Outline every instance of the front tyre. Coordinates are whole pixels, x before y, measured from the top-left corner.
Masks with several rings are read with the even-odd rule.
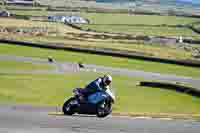
[[[111,115],[112,110],[112,106],[109,102],[109,104],[103,105],[105,107],[102,107],[102,105],[99,105],[97,108],[97,117],[102,118],[108,116],[110,113]]]
[[[73,97],[69,99],[63,104],[62,110],[65,116],[66,115],[72,115],[76,112],[74,112],[75,105],[76,107],[75,103],[77,103],[77,99],[74,97]]]

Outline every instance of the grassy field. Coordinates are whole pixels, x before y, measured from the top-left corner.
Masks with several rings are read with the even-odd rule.
[[[15,39],[13,40],[24,41],[39,43],[43,43],[44,44],[49,43],[53,44],[54,43],[59,45],[60,44],[58,43],[63,44],[66,46],[77,46],[85,48],[102,48],[118,50],[124,50],[135,53],[139,53],[143,55],[159,57],[163,58],[180,59],[191,59],[192,57],[192,53],[190,52],[175,48],[176,47],[167,47],[156,45],[158,46],[143,44],[131,43],[127,44],[127,43],[114,42],[111,40],[100,41],[94,40],[96,41],[82,40],[72,40],[68,39],[63,36],[58,37],[48,36],[39,37],[37,36],[25,36],[27,37],[22,36],[18,36],[10,34],[9,35],[10,36],[6,37],[7,35],[0,35],[0,38]]]
[[[99,31],[109,32],[120,33],[118,32],[140,35],[162,36],[185,36],[189,37],[198,38],[199,40],[199,34],[198,34],[194,32],[190,29],[184,28],[163,27],[161,26],[167,25],[171,26],[180,25],[186,25],[199,21],[197,18],[189,18],[183,17],[167,16],[147,15],[137,15],[119,14],[112,15],[114,14],[93,13],[83,14],[82,15],[90,20],[91,24],[97,24],[95,25],[82,25],[83,28],[87,29],[91,29]],[[157,27],[153,27],[156,25],[161,25]]]
[[[91,29],[99,31],[114,32],[119,32],[140,35],[165,36],[183,36],[190,37],[198,39],[200,38],[198,34],[192,31],[191,29],[183,28],[162,27],[162,25],[168,25],[172,26],[179,25],[187,25],[196,22],[198,22],[198,19],[196,18],[179,17],[173,16],[169,16],[147,15],[137,15],[119,14],[99,13],[90,13],[66,12],[60,11],[62,12],[57,12],[47,11],[43,9],[39,10],[41,11],[35,11],[37,10],[32,11],[24,10],[26,11],[20,10],[10,10],[12,14],[13,13],[19,15],[37,16],[60,15],[73,15],[71,14],[82,16],[89,19],[92,24],[104,24],[102,25],[83,25],[82,27],[86,29]],[[153,27],[156,25],[161,25],[161,27]],[[145,26],[137,26],[138,24],[143,25],[147,25]],[[128,25],[133,25],[131,26],[126,26]]]
[[[200,20],[197,18],[178,17],[174,16],[167,16],[149,15],[138,15],[120,14],[114,14],[96,13],[82,13],[82,15],[90,20],[92,24],[136,24],[153,25],[162,25],[166,24],[169,25],[178,25],[183,24],[181,25],[189,24]]]
[[[180,28],[164,27],[138,26],[132,25],[134,26],[124,24],[122,25],[114,25],[114,24],[109,25],[83,25],[81,26],[85,29],[91,29],[96,30],[102,32],[104,31],[118,33],[133,33],[137,35],[142,35],[161,36],[184,36],[188,37],[189,36],[195,38],[199,38],[200,36],[196,33],[189,29],[185,28]],[[63,24],[57,23],[46,22],[32,21],[24,20],[10,19],[0,18],[0,27],[5,28],[19,28],[17,29],[30,28],[45,29],[49,32],[58,32],[59,35],[66,35],[66,33],[84,33],[84,32],[72,28]]]
[[[7,27],[7,28],[11,27],[18,28],[45,28],[51,30],[55,32],[55,31],[59,31],[59,33],[66,34],[64,33],[70,32],[79,33],[82,31],[77,30],[63,24],[57,23],[46,22],[34,21],[25,20],[19,19],[21,20],[17,19],[4,18],[0,18],[0,26],[5,28]]]
[[[61,0],[57,1],[51,0],[40,0],[40,3],[43,5],[60,6],[67,6],[65,7],[70,6],[74,7],[72,6],[78,7],[82,7],[83,6],[82,3],[84,3],[84,6],[88,7],[87,6],[87,1],[75,0],[70,1],[72,0]],[[94,5],[96,5],[95,3]]]
[[[58,14],[62,15],[60,14],[64,15],[68,15],[72,13],[69,12],[61,11],[54,11],[40,10],[23,10],[25,11],[21,10],[10,9],[9,11],[14,14],[18,15],[29,16],[42,16],[57,15],[55,14],[60,15]]]
[[[92,25],[88,24],[90,25],[82,25],[83,29],[90,29],[95,30],[100,32],[104,32],[121,33],[125,33],[139,35],[156,36],[164,36],[173,37],[177,37],[181,36],[186,37],[198,38],[199,36],[200,35],[194,32],[190,29],[186,28],[180,28],[164,27],[160,27],[142,26],[137,26],[117,25]]]
[[[12,9],[14,10],[10,10],[10,12],[18,15],[33,16],[39,16],[58,15],[70,15],[72,14],[81,16],[89,19],[92,24],[134,24],[154,25],[161,25],[165,24],[170,25],[180,25],[180,24],[184,25],[193,23],[199,21],[198,18],[177,17],[175,16],[167,16],[149,15],[138,15],[120,14],[113,14],[115,15],[108,13],[93,13],[75,12],[70,12],[58,11],[54,11],[38,10],[16,10]]]
[[[182,59],[189,59],[193,58],[191,51],[187,52],[179,49],[159,46],[146,45],[141,44],[139,45],[135,42],[127,42],[127,40],[119,40],[115,39],[111,40],[87,38],[88,37],[77,38],[79,37],[73,36],[71,39],[66,37],[71,37],[69,33],[81,34],[82,33],[88,33],[78,30],[77,30],[63,24],[57,23],[43,22],[23,20],[1,18],[0,25],[1,28],[20,29],[36,30],[37,29],[40,31],[47,30],[47,35],[46,32],[42,34],[34,35],[31,33],[23,33],[30,35],[25,37],[20,34],[14,33],[16,35],[8,34],[0,34],[0,37],[8,39],[26,41],[36,42],[49,43],[63,43],[67,45],[78,45],[84,47],[110,48],[118,50],[126,50],[141,53],[147,55],[159,57],[163,58]],[[108,25],[110,26],[104,25],[105,26],[99,25],[89,25],[89,27],[93,26],[95,27],[91,29],[96,29],[100,31],[104,31],[105,30],[113,32],[124,32],[135,33],[139,35],[143,35],[176,36],[182,35],[183,36],[188,36],[196,38],[200,37],[199,35],[195,33],[188,29],[180,28],[159,27],[159,28],[152,26],[142,27],[122,25],[118,26],[119,25]],[[188,18],[177,18],[172,16],[168,19],[175,19],[169,24],[174,25],[182,22],[187,24],[193,21],[196,21],[196,19],[191,18],[191,20]],[[138,22],[133,21],[134,19],[127,21],[129,23],[133,22],[138,25],[140,21],[144,24],[146,23],[142,21],[145,17],[149,18],[151,16],[140,15],[135,15]],[[158,23],[156,20],[156,24],[164,24],[164,21],[160,21],[168,16],[152,16],[154,18],[158,17]],[[117,21],[121,15],[125,18],[127,17],[127,19],[133,17],[123,14],[117,14],[113,19]],[[90,13],[98,18],[102,16],[92,13]],[[106,15],[105,19],[111,14],[101,14]],[[120,20],[119,23],[125,23],[125,21]],[[82,40],[76,40],[80,38]],[[152,24],[153,22],[154,20],[152,20]]]
[[[41,64],[35,64],[24,62],[10,61],[6,60],[4,61],[0,60],[0,69],[5,70],[50,70],[52,69],[53,71],[54,67],[53,66]],[[0,47],[1,49],[1,45]]]
[[[195,28],[200,30],[200,21],[199,23],[194,25]]]
[[[89,19],[91,24],[103,24],[105,25],[112,24],[116,25],[115,24],[121,25],[119,24],[126,25],[139,25],[137,24],[144,25],[150,25],[148,26],[155,25],[168,25],[172,26],[179,25],[187,25],[191,24],[195,22],[199,22],[198,18],[179,17],[173,16],[168,16],[148,15],[137,15],[121,14],[117,14],[115,13],[114,15],[110,13],[94,13],[76,12],[56,11],[47,11],[43,9],[39,10],[19,10],[11,9],[10,12],[17,15],[32,16],[40,16],[59,15],[76,15],[81,16],[85,18]]]
[[[35,57],[47,58],[50,55],[54,57],[57,61],[81,62],[90,64],[94,64],[106,66],[134,69],[147,71],[152,72],[156,72],[170,74],[174,74],[178,75],[194,77],[198,78],[200,77],[200,73],[199,68],[187,67],[178,65],[166,64],[159,63],[153,62],[147,62],[140,60],[113,57],[109,56],[103,56],[90,54],[86,54],[73,52],[69,52],[60,50],[61,51],[42,49],[38,48],[34,48],[22,46],[15,46],[11,45],[1,44],[0,47],[0,53],[4,53],[13,55],[17,55]]]
[[[150,45],[146,45],[141,43],[135,42],[131,42],[131,40],[105,39],[100,39],[102,38],[97,39],[90,37],[84,37],[80,38],[75,36],[70,35],[71,32],[79,35],[84,32],[77,30],[63,24],[59,24],[46,22],[30,21],[26,20],[6,19],[0,19],[0,27],[5,28],[24,29],[29,31],[33,30],[33,31],[38,29],[40,31],[47,30],[48,33],[44,32],[43,34],[33,35],[35,34],[31,32],[29,33],[24,33],[23,37],[20,33],[13,32],[6,34],[8,33],[2,33],[0,34],[0,38],[4,38],[14,40],[26,41],[44,43],[56,43],[54,44],[62,43],[69,46],[70,45],[78,45],[84,47],[108,48],[109,48],[117,50],[127,50],[129,51],[141,53],[146,55],[155,56],[163,58],[182,59],[191,59],[192,57],[192,53],[181,50],[174,47],[166,47],[160,46],[156,44]],[[158,28],[158,33],[154,32],[154,33],[162,35],[162,33]],[[172,30],[170,31],[176,33],[174,32],[176,31]],[[129,29],[131,30],[129,31],[133,30],[135,29]],[[138,29],[138,31],[140,30],[142,29]],[[120,28],[119,26],[118,29]],[[104,27],[103,30],[105,29]]]
[[[91,13],[89,14],[85,14],[81,15],[84,16],[90,20],[92,25],[82,25],[83,28],[87,29],[91,29],[99,31],[112,32],[117,33],[121,32],[122,33],[126,33],[140,35],[162,36],[184,36],[196,38],[199,38],[199,34],[198,34],[194,32],[190,29],[185,28],[165,27],[165,25],[173,26],[180,25],[187,25],[198,21],[198,19],[196,18],[177,17],[173,16],[167,16],[147,15],[137,15],[119,14],[115,14],[115,15],[111,14]],[[159,25],[158,28],[154,26]]]
[[[6,74],[0,74],[0,103],[9,104],[30,104],[35,105],[62,106],[64,100],[72,95],[72,89],[76,87],[83,87],[92,80],[99,76],[98,74],[84,73],[69,73],[66,75],[28,75]],[[198,114],[200,111],[200,99],[188,95],[166,90],[162,90],[158,88],[150,88],[137,86],[137,84],[141,79],[130,78],[117,76],[113,76],[114,80],[112,87],[116,89],[117,98],[116,105],[114,105],[114,112],[124,112],[147,113],[163,113]]]

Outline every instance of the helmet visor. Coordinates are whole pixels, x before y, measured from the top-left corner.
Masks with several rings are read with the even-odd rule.
[[[106,85],[110,85],[111,81],[110,80],[106,80],[105,83]]]

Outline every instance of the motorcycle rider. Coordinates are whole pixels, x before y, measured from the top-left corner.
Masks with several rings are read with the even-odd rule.
[[[105,75],[102,77],[100,77],[88,84],[85,88],[86,89],[81,89],[81,92],[80,101],[83,102],[88,99],[87,98],[87,97],[92,94],[99,91],[107,91],[105,90],[109,89],[109,85],[110,85],[112,81],[112,77],[109,75]]]

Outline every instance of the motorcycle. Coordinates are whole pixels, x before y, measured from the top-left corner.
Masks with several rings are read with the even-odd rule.
[[[80,88],[77,88],[73,90],[74,96],[68,99],[63,105],[62,110],[65,116],[66,115],[72,115],[76,113],[79,114],[95,115],[98,117],[105,117],[112,113],[112,109],[112,103],[113,105],[115,101],[115,97],[114,90],[108,89],[105,91],[100,91],[93,94],[89,95],[86,101],[82,102],[81,102],[80,98],[81,94]]]

